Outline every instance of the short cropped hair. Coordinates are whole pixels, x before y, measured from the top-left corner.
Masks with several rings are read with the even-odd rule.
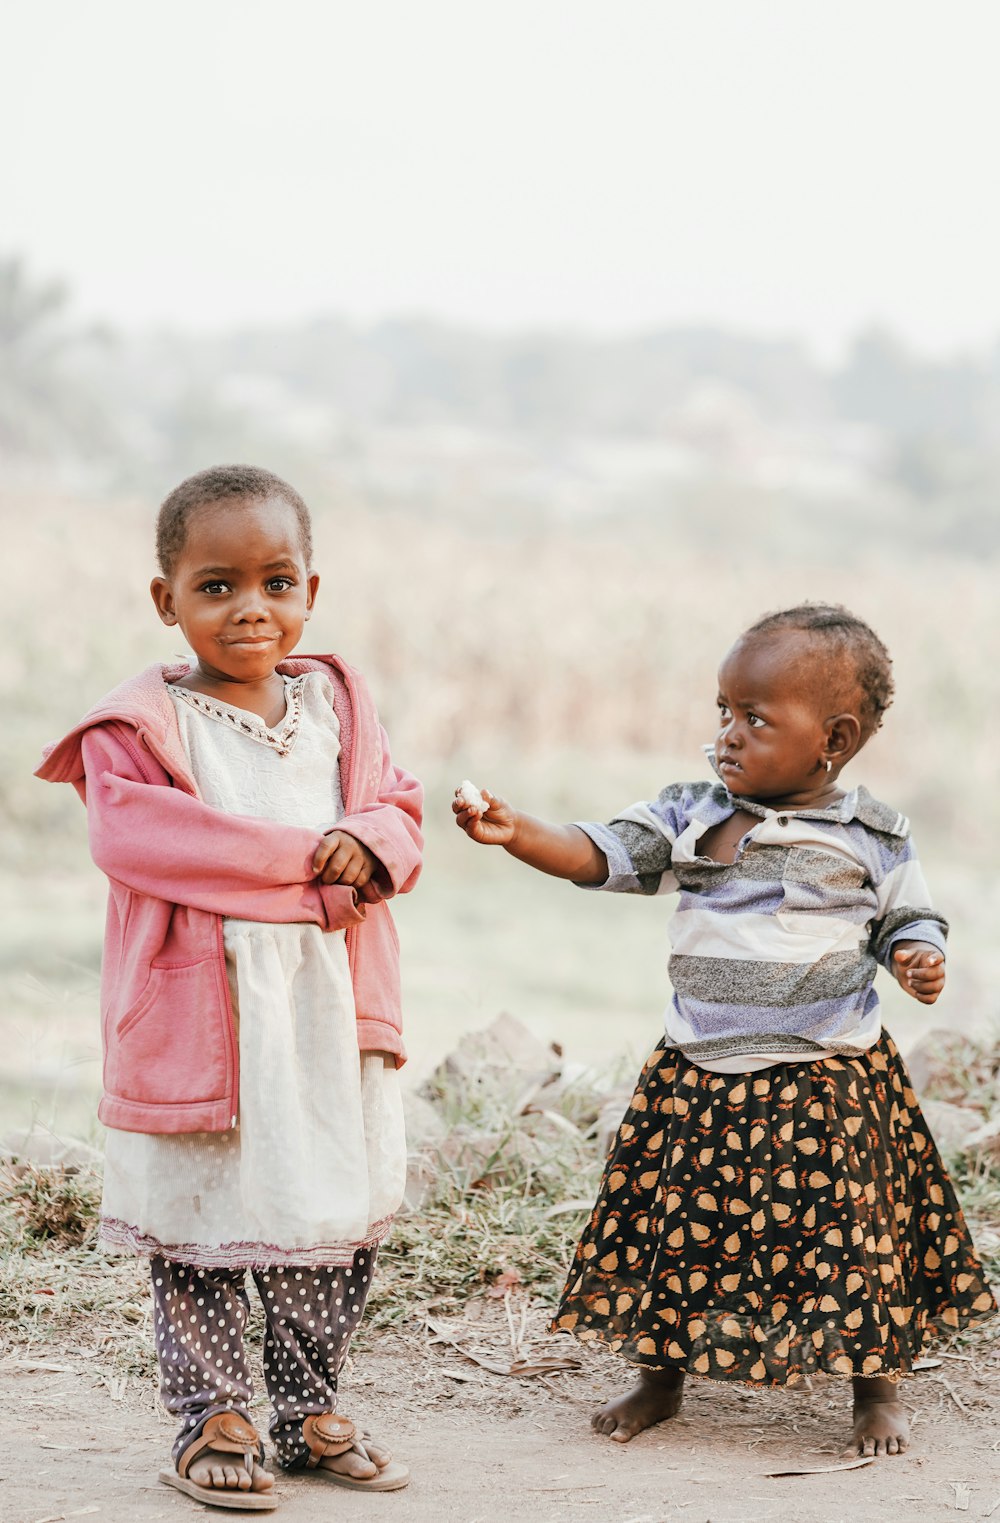
[[[850,685],[856,688],[863,738],[867,739],[878,729],[894,695],[891,658],[885,645],[869,625],[841,605],[806,603],[765,615],[746,631],[742,639],[787,630],[803,631],[827,647],[831,661],[831,678],[839,666],[841,680],[846,677]]]
[[[297,515],[302,549],[307,568],[311,566],[312,536],[309,510],[300,495],[283,479],[264,469],[246,465],[225,465],[208,468],[185,479],[163,500],[158,513],[156,532],[156,554],[163,576],[170,576],[184,547],[188,523],[193,515],[203,507],[240,499],[256,502],[277,498],[287,503]]]

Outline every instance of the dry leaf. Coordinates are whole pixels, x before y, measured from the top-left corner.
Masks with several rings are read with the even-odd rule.
[[[568,1356],[546,1356],[530,1361],[521,1360],[506,1366],[475,1353],[464,1347],[450,1331],[432,1318],[426,1317],[426,1325],[435,1335],[466,1358],[492,1373],[506,1377],[527,1378],[537,1375],[582,1368],[580,1361]]]
[[[950,1483],[955,1493],[955,1506],[956,1510],[968,1510],[971,1497],[971,1487],[966,1483]]]
[[[548,1109],[528,1107],[524,1113],[536,1115],[544,1118],[557,1128],[579,1141],[580,1135],[579,1128],[570,1120],[558,1112]]]
[[[437,1337],[471,1361],[495,1374],[505,1376],[509,1374],[509,1368],[471,1352],[464,1347],[448,1330],[428,1316],[425,1323]]]
[[[496,1278],[493,1284],[487,1289],[486,1294],[488,1298],[501,1299],[507,1291],[522,1286],[522,1281],[519,1272],[515,1269],[504,1269]]]
[[[66,1520],[98,1513],[100,1509],[96,1504],[70,1512],[66,1512],[55,1515],[50,1515],[37,1521],[37,1523],[62,1523]]]
[[[508,1373],[512,1376],[524,1378],[537,1375],[570,1370],[579,1370],[582,1366],[582,1361],[568,1356],[544,1356],[538,1359],[517,1361],[512,1364]]]
[[[770,1477],[797,1476],[828,1473],[851,1470],[869,1465],[875,1462],[875,1456],[869,1456],[824,1466],[806,1467],[791,1467],[771,1470],[762,1473]]]
[[[939,1368],[942,1364],[941,1358],[921,1358],[914,1362],[912,1368],[913,1372],[919,1372]]]
[[[69,1373],[77,1374],[82,1372],[75,1367],[53,1362],[28,1358],[22,1359],[18,1358],[4,1362],[9,1367],[13,1367],[26,1372]]]
[[[948,1380],[942,1376],[934,1376],[934,1380],[945,1388],[959,1410],[965,1416],[970,1416],[969,1411],[962,1399]]]
[[[595,1489],[604,1489],[607,1483],[598,1481],[597,1482],[574,1484],[556,1484],[545,1486],[530,1486],[523,1489],[528,1492],[549,1493],[557,1492],[562,1493],[584,1491],[589,1491]]]
[[[544,1214],[547,1219],[572,1212],[589,1211],[593,1205],[593,1199],[589,1198],[572,1199],[558,1203],[548,1208]]]

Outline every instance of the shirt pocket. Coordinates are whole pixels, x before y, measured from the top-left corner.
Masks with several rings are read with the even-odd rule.
[[[781,928],[792,935],[819,937],[831,943],[846,939],[849,944],[856,944],[867,936],[867,927],[876,910],[876,899],[863,866],[842,853],[807,847],[793,847],[788,852],[782,875],[782,905],[775,916]]]

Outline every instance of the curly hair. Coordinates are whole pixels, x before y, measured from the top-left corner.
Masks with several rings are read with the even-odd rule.
[[[811,636],[826,649],[828,678],[836,682],[835,671],[849,692],[853,689],[857,696],[863,736],[866,740],[880,727],[884,714],[891,704],[894,693],[891,658],[885,645],[871,627],[843,606],[818,603],[804,603],[791,608],[764,615],[743,634],[742,639],[787,630],[801,631]]]
[[[184,546],[188,523],[193,515],[204,507],[237,500],[261,502],[274,497],[285,502],[294,510],[297,517],[303,554],[307,567],[311,566],[312,548],[311,520],[307,506],[299,494],[285,481],[267,470],[246,465],[227,465],[208,468],[185,479],[163,500],[158,513],[156,531],[156,552],[162,575],[170,577]]]

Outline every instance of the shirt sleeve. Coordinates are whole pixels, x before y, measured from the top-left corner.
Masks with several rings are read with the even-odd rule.
[[[920,940],[930,944],[945,955],[948,920],[931,906],[930,895],[911,838],[907,836],[891,868],[876,886],[878,909],[871,930],[871,946],[873,954],[881,965],[890,969],[893,948],[900,940]]]
[[[674,784],[662,791],[656,800],[635,803],[615,816],[609,823],[575,822],[590,838],[607,859],[608,875],[602,884],[579,886],[609,892],[640,894],[648,896],[672,892],[679,886],[671,868],[673,845],[687,821],[683,818],[683,797],[679,788]]]

